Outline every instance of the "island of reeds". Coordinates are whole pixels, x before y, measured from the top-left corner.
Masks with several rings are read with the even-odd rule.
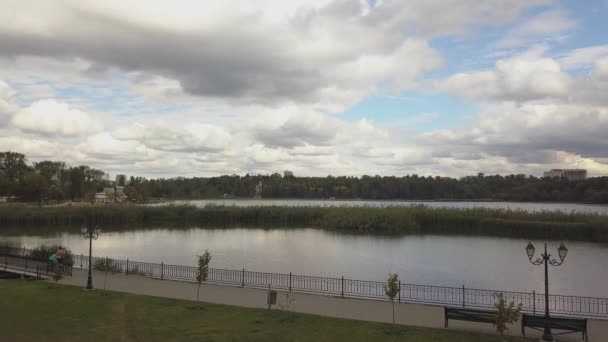
[[[518,210],[476,208],[472,209],[432,208],[421,205],[409,207],[304,207],[269,206],[245,207],[211,205],[201,208],[189,205],[109,205],[44,207],[8,205],[0,207],[0,230],[4,233],[34,232],[40,230],[75,230],[85,223],[98,225],[107,231],[131,230],[155,227],[180,228],[196,227],[203,228],[229,228],[233,227],[270,228],[317,228],[337,232],[361,234],[450,234],[509,237],[532,239],[558,239],[603,242],[608,242],[608,215],[550,212],[529,212]]]

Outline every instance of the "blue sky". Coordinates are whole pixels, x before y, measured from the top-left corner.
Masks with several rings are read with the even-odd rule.
[[[420,3],[389,1],[295,0],[230,1],[215,3],[182,0],[171,3],[160,1],[69,1],[58,3],[0,1],[5,10],[0,18],[0,146],[28,154],[31,160],[60,159],[72,164],[88,164],[110,172],[160,177],[277,172],[288,168],[301,175],[425,174],[459,177],[480,172],[492,174],[525,173],[539,175],[548,168],[587,168],[591,175],[608,175],[608,143],[603,132],[608,131],[608,104],[604,95],[608,89],[608,1],[513,0],[507,7],[500,1],[427,1]]]

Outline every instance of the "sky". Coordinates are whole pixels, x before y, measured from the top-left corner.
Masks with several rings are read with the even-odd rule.
[[[459,177],[478,174],[530,174],[538,176],[550,168],[586,168],[592,177],[608,174],[608,0],[571,1],[529,0],[436,0],[418,1],[364,0],[259,0],[255,1],[141,0],[58,0],[54,1],[0,0],[0,150],[25,153],[30,161],[62,160],[71,165],[89,165],[110,173],[156,177],[262,174],[291,170],[298,176],[425,175]]]

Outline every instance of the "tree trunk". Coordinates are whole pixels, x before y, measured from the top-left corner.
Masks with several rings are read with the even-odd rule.
[[[198,303],[199,299],[200,288],[200,284],[199,282],[197,289],[197,298],[196,300]]]
[[[395,323],[395,316],[394,305],[394,301],[390,301],[392,302],[392,319],[394,325]]]

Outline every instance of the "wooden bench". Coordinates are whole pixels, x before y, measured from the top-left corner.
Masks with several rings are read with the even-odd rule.
[[[444,307],[445,319],[445,328],[448,328],[448,319],[456,320],[476,322],[485,323],[490,323],[494,324],[496,321],[496,312],[487,310],[470,309],[450,307]]]
[[[550,323],[551,329],[561,330],[564,332],[556,333],[556,335],[574,333],[581,332],[583,340],[588,341],[587,328],[587,319],[553,316],[552,316],[550,318]],[[536,330],[543,331],[544,327],[544,316],[538,315],[523,314],[521,320],[522,335],[525,336],[525,326]]]

